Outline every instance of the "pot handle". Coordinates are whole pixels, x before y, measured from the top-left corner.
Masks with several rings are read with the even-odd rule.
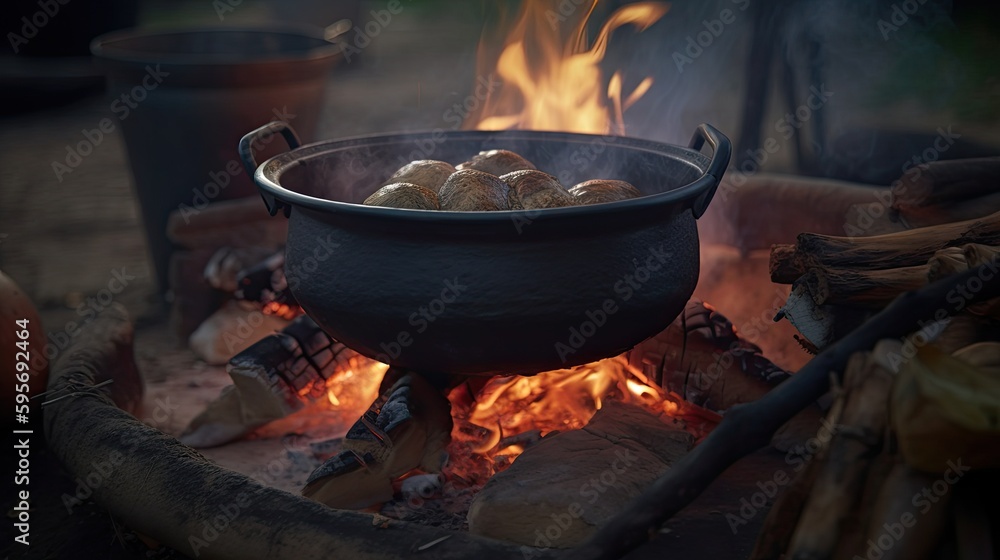
[[[695,218],[700,218],[706,211],[730,162],[732,149],[730,140],[722,133],[710,125],[706,124],[700,124],[697,129],[689,145],[690,148],[700,152],[706,142],[713,151],[705,176],[711,183],[710,187],[693,202],[692,209]]]
[[[239,142],[238,152],[247,173],[253,179],[258,166],[254,153],[254,145],[259,143],[268,141],[269,137],[277,133],[281,134],[289,148],[293,150],[299,147],[301,143],[298,136],[288,123],[281,121],[273,121],[258,128],[244,135]],[[275,215],[282,205],[272,195],[262,192],[262,196],[270,214]]]

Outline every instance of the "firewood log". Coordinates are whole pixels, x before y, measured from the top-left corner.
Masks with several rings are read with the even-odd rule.
[[[771,254],[769,264],[769,272],[772,282],[784,284],[791,284],[806,272],[805,263],[799,262],[795,244],[780,244],[771,246]]]
[[[845,528],[861,500],[868,474],[874,458],[882,449],[889,419],[886,407],[893,381],[892,373],[877,363],[872,353],[856,353],[849,361],[844,374],[843,410],[832,438],[823,464],[804,507],[788,549],[788,555],[793,558],[830,558]]]
[[[885,306],[901,293],[915,289],[926,284],[928,275],[928,265],[894,268],[879,270],[861,270],[825,267],[811,268],[792,285],[804,285],[817,305],[834,304],[878,309]]]
[[[373,362],[331,338],[307,316],[303,315],[296,319],[281,332],[267,336],[231,359],[227,366],[227,371],[234,382],[232,388],[225,391],[202,412],[191,421],[179,438],[182,442],[193,447],[211,447],[224,444],[239,438],[267,423],[284,417],[301,408],[310,400],[326,396],[326,380],[336,372],[348,369],[363,371]]]
[[[787,372],[773,364],[762,355],[759,347],[740,338],[733,325],[727,318],[697,299],[692,299],[678,317],[667,329],[636,346],[627,355],[629,362],[668,392],[676,393],[692,404],[720,412],[740,403],[755,400],[789,376]]]
[[[393,497],[393,481],[409,471],[418,468],[431,472],[440,472],[446,459],[445,449],[450,440],[452,422],[449,403],[440,390],[417,373],[403,372],[396,382],[381,396],[349,431],[344,440],[344,451],[325,462],[312,473],[302,491],[303,496],[338,509],[364,509],[387,501]]]
[[[973,199],[946,204],[921,207],[905,207],[893,212],[898,225],[904,229],[933,226],[952,222],[969,220],[985,216],[1000,211],[1000,191],[992,194]]]
[[[1000,246],[993,246],[971,243],[961,246],[949,247],[936,252],[928,262],[928,281],[934,281],[979,265],[1000,260]]]
[[[903,175],[892,187],[892,207],[896,209],[945,205],[971,200],[996,193],[999,186],[998,179],[1000,175],[1000,157],[989,157],[939,161],[920,164],[909,169]]]
[[[817,440],[820,446],[789,486],[774,502],[759,532],[754,548],[748,560],[770,560],[780,557],[788,547],[816,479],[822,469],[829,446],[829,441]],[[828,425],[837,425],[843,410],[844,398],[837,398],[824,419]]]
[[[803,337],[817,349],[823,349],[850,332],[870,316],[871,310],[861,308],[832,305],[818,305],[803,283],[795,286],[778,314],[778,318],[785,318],[800,332]]]
[[[993,246],[971,243],[960,247],[952,247],[936,252],[928,262],[928,279],[931,281],[964,271],[982,264],[992,264],[995,269],[1000,261],[1000,246]],[[977,315],[1000,319],[1000,300],[990,300],[969,308],[969,311]]]
[[[852,238],[805,233],[799,235],[793,253],[784,248],[772,252],[772,281],[780,283],[791,283],[811,267],[882,269],[924,265],[939,249],[973,243],[992,245],[1000,245],[1000,211],[983,218],[876,236]]]
[[[911,469],[900,462],[891,471],[878,492],[878,500],[873,508],[870,522],[861,548],[852,552],[859,557],[880,558],[880,560],[921,560],[931,558],[946,527],[950,492],[934,504],[922,497],[918,508],[913,499],[940,479],[940,474],[923,473]],[[887,546],[887,527],[892,528],[900,537],[889,536],[892,546]]]

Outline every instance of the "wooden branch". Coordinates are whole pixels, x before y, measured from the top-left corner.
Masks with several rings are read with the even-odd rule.
[[[284,417],[302,408],[309,402],[327,397],[327,380],[340,371],[351,369],[364,371],[372,362],[329,336],[306,314],[294,320],[281,331],[263,338],[229,360],[226,370],[235,383],[190,422],[179,437],[181,442],[192,447],[203,448],[221,445],[242,437],[265,424]]]
[[[778,315],[788,320],[809,343],[821,350],[850,333],[866,320],[874,311],[869,309],[832,305],[817,305],[805,286],[800,284],[792,290]]]
[[[804,285],[816,304],[820,305],[835,304],[880,309],[889,303],[901,293],[919,288],[927,283],[929,266],[925,264],[919,266],[905,267],[876,270],[863,270],[832,268],[811,268],[792,285]]]
[[[815,358],[795,375],[757,401],[730,409],[718,427],[697,447],[679,461],[645,492],[583,545],[570,551],[564,558],[591,560],[618,558],[650,538],[664,522],[691,502],[720,474],[738,459],[768,444],[775,431],[799,411],[820,397],[829,389],[830,372],[841,373],[852,353],[870,349],[878,340],[903,336],[919,328],[920,322],[930,320],[938,313],[951,314],[960,311],[947,299],[954,296],[957,287],[965,287],[972,277],[989,278],[982,282],[983,288],[969,297],[968,304],[1000,296],[1000,275],[984,266],[902,295],[884,310]]]
[[[1000,245],[1000,211],[984,218],[904,231],[885,235],[853,238],[828,236],[809,233],[799,235],[796,245],[796,258],[803,259],[811,264],[830,267],[882,269],[886,268],[923,265],[937,251],[943,248],[971,243],[979,243],[989,245]]]
[[[948,205],[961,201],[966,201],[995,193],[1000,185],[997,180],[1000,175],[1000,157],[987,157],[940,161],[921,164],[911,168],[892,187],[892,207],[896,209],[911,207],[922,207]]]
[[[822,446],[811,458],[804,468],[785,491],[780,494],[768,512],[767,516],[759,532],[755,546],[748,560],[772,560],[780,557],[787,550],[816,479],[822,469],[828,448],[828,442],[821,442]],[[827,424],[834,425],[838,423],[843,409],[844,399],[837,398],[824,419]]]
[[[362,509],[391,500],[393,495],[393,482],[407,472],[419,468],[426,472],[440,473],[444,465],[445,449],[449,443],[452,424],[449,402],[438,388],[416,373],[396,370],[402,375],[370,407],[360,420],[353,425],[344,438],[344,451],[326,461],[311,474],[302,492],[304,496],[337,509]]]
[[[869,540],[874,543],[885,534],[887,525],[899,524],[906,517],[909,526],[897,540],[886,550],[873,551],[872,558],[876,553],[881,560],[922,560],[936,557],[932,553],[938,545],[949,521],[949,509],[946,504],[951,500],[953,492],[949,492],[927,510],[915,510],[912,499],[926,488],[930,488],[942,475],[938,474],[918,472],[899,462],[889,473],[878,492],[878,498],[872,509],[871,519],[865,535],[861,540],[865,544],[846,557],[865,557],[870,549]]]
[[[682,312],[668,328],[637,345],[626,354],[629,362],[666,391],[676,393],[692,404],[718,412],[723,411],[735,404],[754,400],[788,377],[788,373],[765,358],[757,346],[741,338],[727,318],[698,299],[691,299]]]
[[[371,515],[331,509],[315,502],[260,483],[244,475],[217,466],[198,453],[114,406],[93,384],[95,374],[112,375],[121,367],[130,367],[131,355],[118,352],[119,343],[132,328],[123,314],[107,310],[80,332],[52,370],[49,390],[71,390],[75,395],[46,406],[44,420],[48,448],[74,477],[86,481],[99,471],[99,483],[92,487],[92,499],[133,528],[187,556],[209,559],[244,560],[355,558],[386,560],[409,557],[425,546],[427,558],[448,559],[506,560],[524,555],[523,547],[462,533],[403,522],[374,519]],[[552,551],[530,549],[532,558],[553,558]]]
[[[889,400],[894,375],[877,363],[871,352],[853,354],[849,361],[844,375],[843,412],[829,443],[829,448],[798,522],[787,552],[789,557],[796,558],[827,559],[833,554],[861,500],[870,467],[882,449],[889,420],[886,404]]]
[[[1000,191],[995,193],[969,200],[939,205],[919,207],[904,207],[894,211],[894,215],[902,229],[932,226],[959,221],[963,221],[982,217],[1000,211]]]
[[[937,250],[972,243],[988,245],[1000,245],[1000,211],[983,218],[868,237],[839,237],[808,233],[799,234],[795,246],[777,245],[772,247],[769,269],[772,281],[778,283],[792,283],[811,268],[831,269],[871,269],[875,270],[925,265]]]
[[[967,244],[960,247],[950,247],[936,252],[928,262],[928,279],[932,281],[965,271],[972,267],[991,262],[996,262],[1000,257],[1000,246],[992,246],[980,244]]]
[[[769,267],[769,273],[772,282],[784,284],[790,284],[800,277],[806,272],[805,263],[797,258],[796,246],[793,244],[772,245],[770,254]]]
[[[928,263],[928,279],[934,280],[964,271],[979,265],[989,263],[997,263],[1000,259],[1000,247],[980,244],[968,244],[961,247],[952,247],[936,252]],[[991,300],[977,305],[971,308],[970,312],[976,315],[985,316],[1000,319],[1000,300]]]

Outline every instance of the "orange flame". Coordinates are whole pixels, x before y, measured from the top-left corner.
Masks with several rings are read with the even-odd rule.
[[[302,314],[302,310],[298,306],[285,304],[277,302],[270,302],[265,304],[262,310],[264,314],[277,316],[287,320],[291,320]]]
[[[493,66],[502,83],[498,92],[488,96],[479,115],[466,123],[467,127],[483,130],[524,129],[548,130],[603,134],[624,134],[623,113],[650,89],[654,80],[648,76],[623,100],[623,79],[621,70],[615,72],[606,84],[599,64],[604,59],[611,34],[620,27],[631,23],[642,32],[668,12],[669,4],[657,2],[642,2],[626,5],[615,11],[603,25],[596,39],[588,46],[586,25],[599,0],[575,7],[577,13],[564,15],[565,6],[571,3],[554,0],[525,0],[515,24],[508,34],[501,52],[491,66],[486,38],[481,41],[479,49],[479,75],[487,75]],[[560,29],[558,23],[576,19],[575,25]]]
[[[583,428],[607,400],[615,400],[641,406],[672,421],[684,420],[687,428],[699,435],[705,435],[718,420],[717,415],[698,409],[665,392],[630,365],[623,355],[570,369],[545,372],[529,377],[494,377],[487,382],[473,402],[468,401],[467,389],[461,386],[453,390],[449,396],[455,421],[452,433],[451,459],[456,463],[449,466],[449,471],[468,480],[483,481],[508,465],[531,443],[529,434],[534,434],[536,439],[554,432]]]

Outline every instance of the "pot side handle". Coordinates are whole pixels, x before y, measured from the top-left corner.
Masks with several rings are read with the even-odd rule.
[[[239,142],[238,152],[247,173],[253,179],[258,166],[254,153],[255,146],[267,142],[270,136],[280,133],[289,148],[293,150],[299,147],[301,143],[298,136],[289,124],[283,121],[273,121],[258,128],[244,135]],[[270,215],[275,215],[280,208],[280,204],[271,195],[261,192]]]
[[[713,152],[704,178],[708,179],[711,183],[709,188],[695,199],[692,205],[692,211],[695,218],[700,218],[706,211],[729,164],[732,150],[731,141],[723,134],[715,128],[707,124],[700,124],[697,129],[689,145],[690,148],[700,152],[706,142],[712,148]]]

